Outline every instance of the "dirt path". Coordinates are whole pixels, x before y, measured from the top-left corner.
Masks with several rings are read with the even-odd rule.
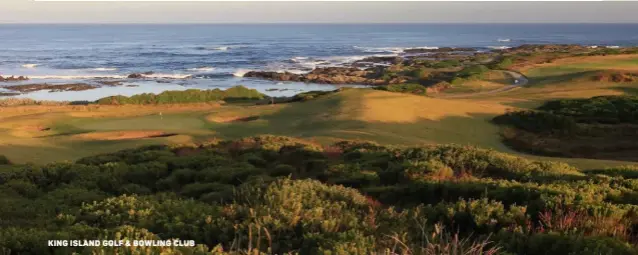
[[[482,95],[488,95],[508,91],[519,88],[528,84],[528,80],[523,74],[513,71],[501,70],[511,76],[514,80],[514,84],[506,86],[496,89],[492,90],[473,93],[453,94],[447,94],[433,96],[439,98],[462,98],[475,96]]]

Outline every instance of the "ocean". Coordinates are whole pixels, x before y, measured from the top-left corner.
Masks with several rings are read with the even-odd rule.
[[[382,56],[401,55],[405,48],[434,47],[474,47],[481,51],[528,44],[576,44],[606,46],[638,46],[638,24],[222,24],[156,25],[32,25],[6,24],[0,26],[0,76],[28,75],[32,80],[23,83],[56,83],[91,82],[100,77],[114,79],[124,78],[131,73],[153,71],[152,80],[126,82],[138,87],[111,87],[79,92],[35,92],[21,96],[37,99],[56,100],[91,100],[110,95],[129,95],[147,92],[157,93],[166,90],[225,88],[240,85],[254,88],[273,96],[286,96],[304,91],[333,89],[339,85],[285,83],[240,77],[249,70],[287,71],[300,73],[309,71],[316,67],[339,66],[370,56]]]

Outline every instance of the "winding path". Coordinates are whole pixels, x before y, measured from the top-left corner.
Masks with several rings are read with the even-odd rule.
[[[500,70],[511,76],[514,80],[514,84],[506,86],[496,89],[487,91],[483,91],[474,93],[452,94],[437,95],[433,97],[442,98],[461,98],[474,96],[481,95],[488,95],[508,91],[527,85],[529,81],[523,74],[517,72],[505,70]]]

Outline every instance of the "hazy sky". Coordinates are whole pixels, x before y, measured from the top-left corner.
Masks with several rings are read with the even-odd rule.
[[[403,22],[407,23],[430,22],[507,22],[511,23],[546,22],[603,22],[638,23],[638,2],[619,1],[615,2],[191,2],[185,1],[163,2],[35,2],[31,0],[0,0],[0,23],[380,23]]]

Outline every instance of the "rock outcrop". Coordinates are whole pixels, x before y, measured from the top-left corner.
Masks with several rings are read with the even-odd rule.
[[[43,84],[33,84],[21,85],[5,86],[4,88],[9,90],[16,91],[24,93],[27,93],[36,91],[47,90],[50,92],[73,91],[79,91],[88,90],[96,88],[96,86],[89,85],[84,83],[64,84],[49,84],[45,83]]]
[[[417,53],[441,53],[460,52],[474,52],[477,50],[473,48],[459,48],[447,47],[443,47],[441,48],[415,48],[405,49],[404,52],[412,54]]]
[[[495,50],[498,51],[514,53],[521,53],[544,52],[574,52],[579,51],[588,50],[588,47],[580,45],[574,44],[550,44],[542,45],[530,44],[520,45],[521,46],[505,49]]]
[[[381,75],[376,71],[379,69],[371,68],[364,70],[351,67],[327,67],[325,68],[317,68],[306,74],[297,74],[286,72],[254,71],[249,72],[244,75],[244,77],[258,78],[272,80],[316,83],[327,84],[349,84],[372,85],[382,85],[386,84],[397,83],[402,80],[385,80],[380,78]]]
[[[127,78],[132,79],[141,79],[145,78],[144,74],[138,73],[133,73],[129,75],[128,74]]]
[[[22,81],[29,80],[29,78],[24,76],[20,76],[16,77],[14,76],[6,77],[0,76],[0,82],[5,82],[18,81]]]

